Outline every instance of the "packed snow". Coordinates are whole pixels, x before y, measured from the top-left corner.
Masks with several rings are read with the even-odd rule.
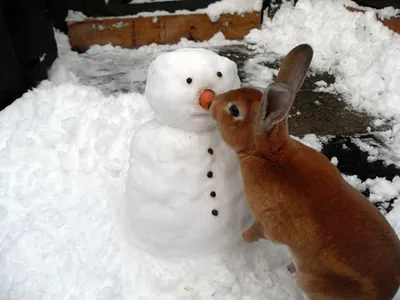
[[[56,33],[60,57],[53,66],[49,80],[43,82],[0,113],[0,178],[0,299],[272,299],[303,299],[287,267],[290,262],[286,248],[264,241],[248,245],[231,234],[240,229],[226,228],[227,235],[218,240],[214,237],[209,238],[210,248],[204,242],[214,229],[221,235],[232,216],[223,216],[224,210],[246,216],[246,208],[240,206],[240,183],[235,174],[236,166],[227,164],[220,156],[229,153],[207,125],[204,132],[193,132],[191,125],[185,130],[161,130],[162,124],[171,122],[170,116],[157,118],[157,113],[171,113],[166,102],[165,109],[151,103],[152,93],[144,84],[151,62],[164,53],[185,47],[210,48],[238,43],[224,40],[219,36],[209,42],[197,43],[184,40],[177,45],[165,46],[150,45],[135,50],[109,46],[93,46],[85,55],[71,52],[66,35]],[[311,69],[332,72],[337,80],[331,87],[317,82],[316,87],[342,93],[346,102],[355,109],[366,111],[391,127],[379,135],[386,147],[354,141],[370,154],[371,160],[380,159],[400,165],[400,91],[396,82],[400,82],[400,38],[376,21],[374,10],[365,14],[348,12],[343,6],[347,1],[299,0],[295,8],[286,2],[272,21],[265,18],[262,30],[253,30],[245,39],[259,55],[245,65],[247,82],[258,87],[264,87],[271,82],[276,70],[256,64],[264,56],[273,60],[281,57],[299,43],[308,42],[313,46],[315,54]],[[344,176],[349,182],[362,191],[369,188],[372,202],[394,199],[393,209],[385,216],[400,235],[400,179],[370,178],[364,181],[354,176]],[[164,147],[172,133],[183,148],[190,139],[194,139],[177,160],[174,172],[163,174],[174,160]],[[226,80],[221,90],[239,85],[232,64],[224,60]],[[299,140],[321,152],[325,138],[309,134]],[[200,217],[191,210],[175,210],[183,205],[184,194],[192,195],[195,200],[194,209],[206,213]],[[137,187],[138,194],[152,193],[147,208],[136,196],[126,197],[130,184]],[[169,68],[176,75],[182,76],[185,87],[186,71],[197,63],[185,62]],[[160,235],[160,239],[135,239],[140,229]],[[159,94],[161,100],[173,101],[173,83]],[[215,207],[208,194],[214,187],[221,188],[228,194],[216,192]],[[146,209],[136,212],[125,205],[131,199]],[[129,225],[129,212],[140,214],[142,222]],[[183,241],[177,240],[177,230],[183,229],[188,242],[185,249]],[[215,164],[215,183],[208,182],[207,171]],[[152,86],[167,84],[166,78],[156,79]],[[180,110],[178,116],[184,118],[175,123],[177,128],[187,121]],[[206,73],[218,65],[219,55],[211,66],[205,66]],[[141,142],[130,144],[134,139],[145,140],[146,147],[140,147]],[[151,180],[152,185],[139,185],[140,180]],[[191,188],[193,176],[199,179],[199,184]],[[151,129],[158,132],[152,135],[140,134]],[[203,238],[189,235],[195,229]],[[227,174],[225,183],[217,174]],[[158,165],[152,164],[151,158],[159,160]],[[171,208],[160,201],[171,201]],[[391,15],[394,11],[386,10],[382,14]],[[218,209],[218,216],[212,214],[213,209]],[[199,226],[205,221],[204,233]],[[214,141],[210,147],[204,141]],[[207,149],[213,148],[213,156]],[[177,241],[168,245],[168,240]]]
[[[299,0],[294,8],[290,2],[285,2],[272,20],[266,19],[261,30],[255,29],[245,38],[250,43],[254,43],[258,51],[271,51],[279,55],[283,56],[295,46],[302,43],[309,43],[315,50],[311,68],[334,73],[336,78],[335,90],[345,96],[345,100],[355,108],[366,111],[370,114],[379,117],[400,119],[400,68],[400,36],[377,21],[374,11],[352,13],[347,11],[344,4],[350,4],[350,1]]]
[[[287,266],[290,261],[285,247],[272,245],[266,242],[249,245],[241,241],[240,233],[252,220],[243,197],[239,169],[233,154],[222,142],[209,115],[196,113],[196,99],[201,89],[208,88],[221,92],[240,86],[236,66],[233,62],[210,51],[201,49],[171,52],[166,56],[160,55],[154,63],[163,65],[163,70],[149,68],[146,96],[136,93],[104,94],[97,88],[81,84],[78,74],[74,74],[64,62],[82,61],[77,54],[67,51],[64,36],[57,36],[62,57],[54,66],[50,81],[46,81],[0,113],[2,134],[5,138],[0,155],[2,188],[1,211],[0,299],[73,299],[157,299],[210,299],[302,299]],[[187,75],[192,77],[191,86],[187,82]],[[213,172],[212,180],[208,175],[209,167]],[[204,81],[202,71],[210,77]],[[217,193],[215,199],[210,194],[211,190]],[[214,84],[213,75],[221,81]],[[181,103],[182,109],[171,109]],[[187,118],[187,113],[194,113],[193,118]],[[218,70],[224,75],[219,79]],[[213,156],[207,151],[213,148]]]
[[[342,94],[345,101],[354,109],[366,112],[375,117],[377,124],[385,123],[391,127],[388,131],[375,133],[386,146],[365,144],[361,140],[353,139],[362,149],[370,154],[369,160],[384,159],[388,164],[393,163],[400,167],[400,85],[400,35],[390,30],[377,20],[377,16],[384,18],[397,15],[400,11],[389,7],[381,10],[365,9],[365,13],[347,11],[346,6],[361,8],[352,1],[342,0],[335,1],[313,0],[299,0],[294,7],[291,2],[285,2],[272,20],[266,18],[261,29],[253,29],[245,38],[253,50],[260,53],[248,63],[253,66],[265,53],[269,54],[272,60],[277,57],[282,57],[295,46],[302,43],[309,43],[314,48],[314,56],[311,65],[311,71],[316,70],[329,72],[334,75],[336,79],[335,83],[327,87],[322,83],[316,83],[318,91],[335,92]],[[400,218],[398,205],[387,215],[390,221]],[[258,86],[260,80],[256,73],[253,83]],[[266,67],[259,66],[264,72],[269,73]],[[399,226],[394,225],[399,235]],[[400,198],[400,192],[394,198]]]

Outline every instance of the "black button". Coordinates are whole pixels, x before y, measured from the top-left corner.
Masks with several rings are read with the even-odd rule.
[[[209,171],[207,174],[208,179],[209,178],[212,178],[213,176],[213,172]]]
[[[210,148],[209,147],[208,152],[211,156],[213,154],[213,150],[214,149]]]
[[[214,191],[213,190],[210,194],[210,196],[214,198],[215,196],[216,198],[216,192]]]
[[[212,215],[217,216],[218,216],[219,213],[218,210],[214,209],[212,211]]]

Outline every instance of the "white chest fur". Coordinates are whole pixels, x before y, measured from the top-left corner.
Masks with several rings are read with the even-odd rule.
[[[243,196],[243,188],[239,168],[235,154],[222,141],[216,129],[201,133],[190,133],[162,125],[153,120],[142,126],[134,136],[131,145],[131,161],[127,185],[126,214],[129,226],[128,230],[134,243],[138,246],[157,255],[195,256],[208,254],[238,241],[242,230],[246,227],[250,214]]]

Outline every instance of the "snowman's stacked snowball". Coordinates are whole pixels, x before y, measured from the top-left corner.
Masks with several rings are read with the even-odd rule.
[[[207,112],[199,104],[199,97],[201,92],[205,89],[211,89],[217,94],[240,87],[240,80],[238,76],[236,63],[227,58],[219,55],[209,50],[201,48],[184,48],[159,55],[150,65],[147,74],[145,95],[150,105],[155,113],[155,117],[160,124],[173,127],[188,132],[200,132],[209,130],[215,128],[215,123],[209,116]]]
[[[250,213],[243,195],[243,188],[238,163],[234,152],[225,145],[219,135],[215,122],[206,110],[199,105],[199,98],[202,91],[209,89],[218,94],[240,87],[236,64],[230,60],[206,49],[182,49],[163,54],[153,61],[149,68],[146,85],[146,97],[155,114],[155,118],[142,126],[133,137],[131,145],[131,161],[127,186],[126,212],[129,234],[136,245],[156,255],[180,256],[197,256],[213,253],[225,247],[237,244],[241,233],[248,224]]]

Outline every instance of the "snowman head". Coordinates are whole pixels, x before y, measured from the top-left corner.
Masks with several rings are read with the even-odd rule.
[[[206,90],[211,90],[217,95],[240,87],[240,80],[237,73],[237,67],[234,62],[211,51],[205,49],[193,48],[185,48],[162,54],[159,56],[150,64],[147,75],[145,94],[158,122],[190,132],[200,132],[209,130],[215,127],[216,123],[210,116],[208,110],[202,107],[199,102],[200,95]]]

